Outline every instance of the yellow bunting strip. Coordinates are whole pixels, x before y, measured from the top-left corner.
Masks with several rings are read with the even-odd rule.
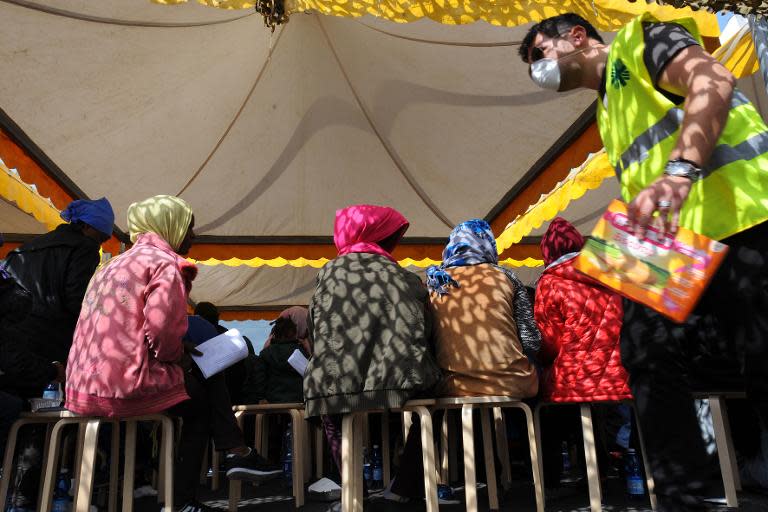
[[[493,25],[511,27],[537,21],[566,12],[574,12],[586,18],[599,30],[616,31],[629,21],[642,13],[649,11],[660,21],[668,21],[685,17],[694,17],[703,36],[716,37],[720,34],[716,15],[703,11],[694,11],[688,7],[678,9],[668,5],[622,0],[525,0],[521,1],[501,0],[285,0],[285,13],[313,12],[342,17],[358,17],[370,15],[400,23],[410,22],[423,18],[428,18],[439,23],[453,25],[469,24],[481,20]],[[245,0],[198,0],[199,4],[224,9],[253,9],[256,2]],[[151,0],[161,4],[185,4],[188,0]]]
[[[288,266],[299,268],[306,267],[310,267],[318,269],[323,267],[329,261],[327,258],[313,259],[300,258],[289,260],[281,257],[269,259],[256,258],[245,260],[237,258],[233,258],[226,260],[211,259],[203,260],[187,259],[191,262],[203,266],[217,266],[222,265],[233,267],[245,266],[256,268],[267,266],[274,268],[278,268]],[[543,265],[543,261],[528,257],[524,260],[504,259],[506,260],[499,261],[499,265],[511,267],[535,267]],[[406,258],[397,262],[404,267],[413,267],[424,268],[434,265],[440,265],[441,261],[427,258],[419,260],[415,260],[411,258]]]
[[[542,195],[538,202],[530,206],[524,214],[520,215],[508,225],[497,239],[497,248],[500,254],[539,227],[546,221],[553,219],[556,215],[566,209],[571,201],[580,198],[589,190],[598,188],[605,179],[614,175],[614,171],[608,161],[605,151],[601,150],[597,153],[589,155],[586,161],[578,167],[573,169],[565,179],[557,184],[553,190],[547,194]]]
[[[15,203],[18,208],[24,212],[33,216],[36,220],[45,225],[48,230],[53,230],[55,227],[64,222],[61,218],[59,210],[54,206],[50,199],[42,197],[37,191],[35,186],[23,182],[16,172],[11,170],[0,159],[0,197],[10,202]]]

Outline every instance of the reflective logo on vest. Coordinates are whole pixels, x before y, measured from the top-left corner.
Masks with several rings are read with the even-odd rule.
[[[626,66],[621,59],[615,59],[611,64],[611,69],[610,73],[611,85],[615,88],[623,87],[626,86],[630,78],[630,73]]]

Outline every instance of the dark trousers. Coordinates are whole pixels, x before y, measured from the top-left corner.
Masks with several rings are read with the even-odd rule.
[[[699,387],[710,390],[734,383],[731,375],[736,374],[738,387],[746,390],[763,421],[767,418],[768,382],[768,222],[723,240],[731,249],[695,310],[684,324],[676,324],[648,308],[628,300],[624,300],[625,314],[621,337],[622,362],[630,374],[630,385],[633,392],[662,510],[688,510],[706,486],[706,480],[712,468],[706,455],[690,392]]]
[[[0,391],[0,463],[2,462],[6,443],[10,428],[17,418],[23,409],[24,402],[20,397],[6,392]],[[6,474],[10,475],[11,468],[5,468]]]
[[[185,374],[185,386],[190,399],[171,408],[168,412],[182,417],[183,423],[178,449],[178,460],[175,478],[175,500],[180,505],[195,499],[204,452],[209,439],[213,439],[216,449],[220,451],[229,450],[244,445],[242,433],[235,420],[223,372],[204,380],[197,367]]]

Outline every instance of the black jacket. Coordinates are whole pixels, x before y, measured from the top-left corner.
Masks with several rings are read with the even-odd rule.
[[[261,351],[259,358],[263,361],[266,379],[265,386],[265,398],[270,403],[303,403],[303,377],[288,363],[288,359],[295,350],[299,350],[306,357],[298,340],[273,340],[269,346]]]
[[[100,261],[98,242],[84,235],[76,225],[62,224],[53,231],[38,237],[10,253],[6,259],[6,268],[32,295],[32,309],[22,322],[7,327],[7,335],[50,363],[54,361],[66,362],[84,296],[89,282]]]
[[[56,369],[47,358],[34,354],[22,343],[16,343],[13,337],[5,335],[3,327],[22,321],[30,311],[32,302],[31,294],[17,283],[12,277],[0,271],[0,390],[32,396],[38,396],[42,391],[37,384],[53,380],[56,376]]]

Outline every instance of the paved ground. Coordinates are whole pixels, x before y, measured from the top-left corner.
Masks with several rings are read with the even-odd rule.
[[[290,490],[279,480],[257,487],[247,484],[243,486],[243,497],[239,510],[246,512],[291,512],[294,508]],[[548,496],[546,506],[547,512],[589,512],[588,490],[584,485],[560,490]],[[621,480],[608,481],[604,491],[604,511],[652,512],[647,501],[636,502],[627,500]],[[519,512],[536,511],[532,485],[524,483],[517,483],[504,496],[500,511],[512,511]],[[370,512],[420,512],[426,509],[423,503],[396,504],[385,500],[378,493],[371,496],[365,503],[365,511]],[[745,492],[740,494],[740,512],[768,512],[768,495]],[[204,502],[213,507],[226,510],[227,504],[226,489],[215,493],[201,487],[201,496]],[[303,512],[326,512],[329,503],[315,501],[308,497]],[[480,511],[488,510],[487,496],[484,489],[478,491]],[[440,507],[445,512],[459,512],[465,509],[463,505],[445,506]],[[142,506],[136,505],[137,512],[157,510],[146,500]],[[722,507],[721,511],[735,510]],[[458,497],[463,497],[459,488]]]

